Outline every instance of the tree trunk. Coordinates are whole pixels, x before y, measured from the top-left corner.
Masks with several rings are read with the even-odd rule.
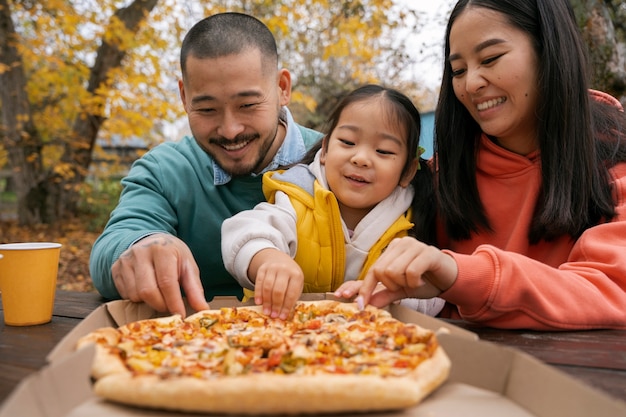
[[[571,0],[577,14],[578,20],[589,51],[591,63],[592,87],[606,92],[618,98],[626,106],[626,10],[623,5],[623,0]]]
[[[21,225],[30,225],[40,223],[51,223],[76,213],[79,197],[79,190],[85,179],[91,163],[93,148],[100,128],[105,120],[101,113],[80,113],[75,120],[59,164],[53,170],[43,170],[41,152],[43,144],[36,127],[32,122],[31,107],[26,92],[26,81],[21,57],[16,47],[19,40],[12,22],[10,7],[7,0],[0,0],[0,98],[2,105],[2,143],[8,152],[17,196],[18,220]],[[115,44],[107,42],[103,37],[94,65],[91,69],[87,92],[94,95],[109,76],[112,70],[121,66],[127,52]],[[142,21],[155,7],[159,0],[134,0],[129,6],[118,10],[112,18],[121,21],[129,32],[136,33]]]
[[[70,139],[66,144],[61,160],[62,164],[66,165],[70,174],[62,177],[50,176],[47,181],[46,205],[54,208],[54,217],[51,221],[76,213],[80,196],[79,191],[88,173],[92,160],[93,150],[99,130],[105,120],[102,114],[80,113],[74,122]],[[126,54],[125,50],[120,49],[118,45],[103,40],[98,49],[95,64],[91,69],[87,92],[95,95],[102,84],[106,82],[112,70],[120,67]],[[112,19],[119,19],[130,32],[136,33],[139,29],[140,24],[156,5],[159,0],[136,0],[127,7],[120,9],[115,13]]]
[[[7,0],[0,0],[0,66],[0,77],[1,127],[2,143],[8,153],[8,158],[12,173],[12,179],[17,198],[18,208],[18,219],[21,224],[30,224],[39,220],[45,196],[45,189],[42,185],[45,177],[42,166],[41,152],[43,144],[33,123],[30,104],[26,92],[26,79],[21,59],[16,46],[19,41],[11,17],[11,12]]]

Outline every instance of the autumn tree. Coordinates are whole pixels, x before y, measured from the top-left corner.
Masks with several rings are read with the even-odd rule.
[[[339,96],[361,83],[383,80],[400,87],[399,71],[409,59],[402,44],[392,34],[402,26],[410,12],[395,7],[393,0],[353,0],[347,1],[311,0],[237,0],[179,2],[171,0],[95,1],[50,0],[40,1],[0,0],[0,99],[2,106],[0,127],[1,143],[12,171],[18,203],[18,215],[20,224],[49,223],[76,213],[80,190],[89,171],[97,138],[109,138],[113,135],[163,139],[154,121],[172,121],[180,117],[182,110],[176,86],[178,74],[177,58],[181,39],[187,29],[201,17],[226,10],[247,12],[262,19],[276,35],[283,63],[295,76],[293,106],[299,121],[317,128]]]
[[[174,95],[149,86],[163,82],[163,64],[159,59],[167,45],[156,33],[156,29],[146,24],[147,18],[159,0],[134,0],[124,7],[116,8],[112,2],[50,0],[41,2],[0,0],[0,58],[1,144],[6,152],[18,201],[18,219],[20,224],[50,223],[76,211],[79,192],[88,172],[96,139],[104,124],[108,122],[110,131],[128,134],[146,134],[156,120],[170,117]],[[157,25],[160,20],[152,18],[152,25]],[[145,93],[151,97],[138,100]]]

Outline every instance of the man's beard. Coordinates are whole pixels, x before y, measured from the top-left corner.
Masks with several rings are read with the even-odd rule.
[[[265,167],[263,163],[267,154],[274,143],[278,132],[278,125],[277,125],[271,140],[267,140],[261,143],[261,146],[252,167],[246,166],[242,166],[240,170],[238,166],[229,169],[220,164],[218,160],[213,153],[205,149],[213,159],[216,164],[225,172],[234,177],[239,177],[261,172]],[[210,144],[220,146],[232,146],[243,143],[255,141],[259,140],[260,136],[258,133],[253,134],[242,134],[237,136],[234,141],[221,137],[213,137],[208,140]]]

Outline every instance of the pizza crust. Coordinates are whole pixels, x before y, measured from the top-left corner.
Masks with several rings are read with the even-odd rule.
[[[152,376],[134,378],[128,373],[108,376],[97,381],[94,388],[97,395],[122,403],[150,408],[192,412],[203,412],[237,414],[312,414],[338,412],[359,412],[392,410],[410,407],[418,403],[447,379],[451,362],[440,347],[434,356],[420,365],[419,370],[413,377],[387,378],[358,375],[291,375],[259,374],[210,380],[202,380],[190,377],[178,379],[165,380]]]

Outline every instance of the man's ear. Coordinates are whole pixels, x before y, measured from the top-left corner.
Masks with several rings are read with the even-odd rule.
[[[185,92],[184,83],[182,79],[179,79],[178,82],[179,91],[181,100],[183,105],[183,107],[187,112],[186,99]]]
[[[290,72],[286,69],[280,69],[277,76],[278,77],[279,99],[279,103],[282,107],[288,105],[290,101],[291,95],[292,82]]]
[[[411,182],[411,181],[414,177],[418,169],[419,165],[419,160],[418,158],[414,158],[406,171],[402,176],[399,183],[400,186],[406,188]]]

